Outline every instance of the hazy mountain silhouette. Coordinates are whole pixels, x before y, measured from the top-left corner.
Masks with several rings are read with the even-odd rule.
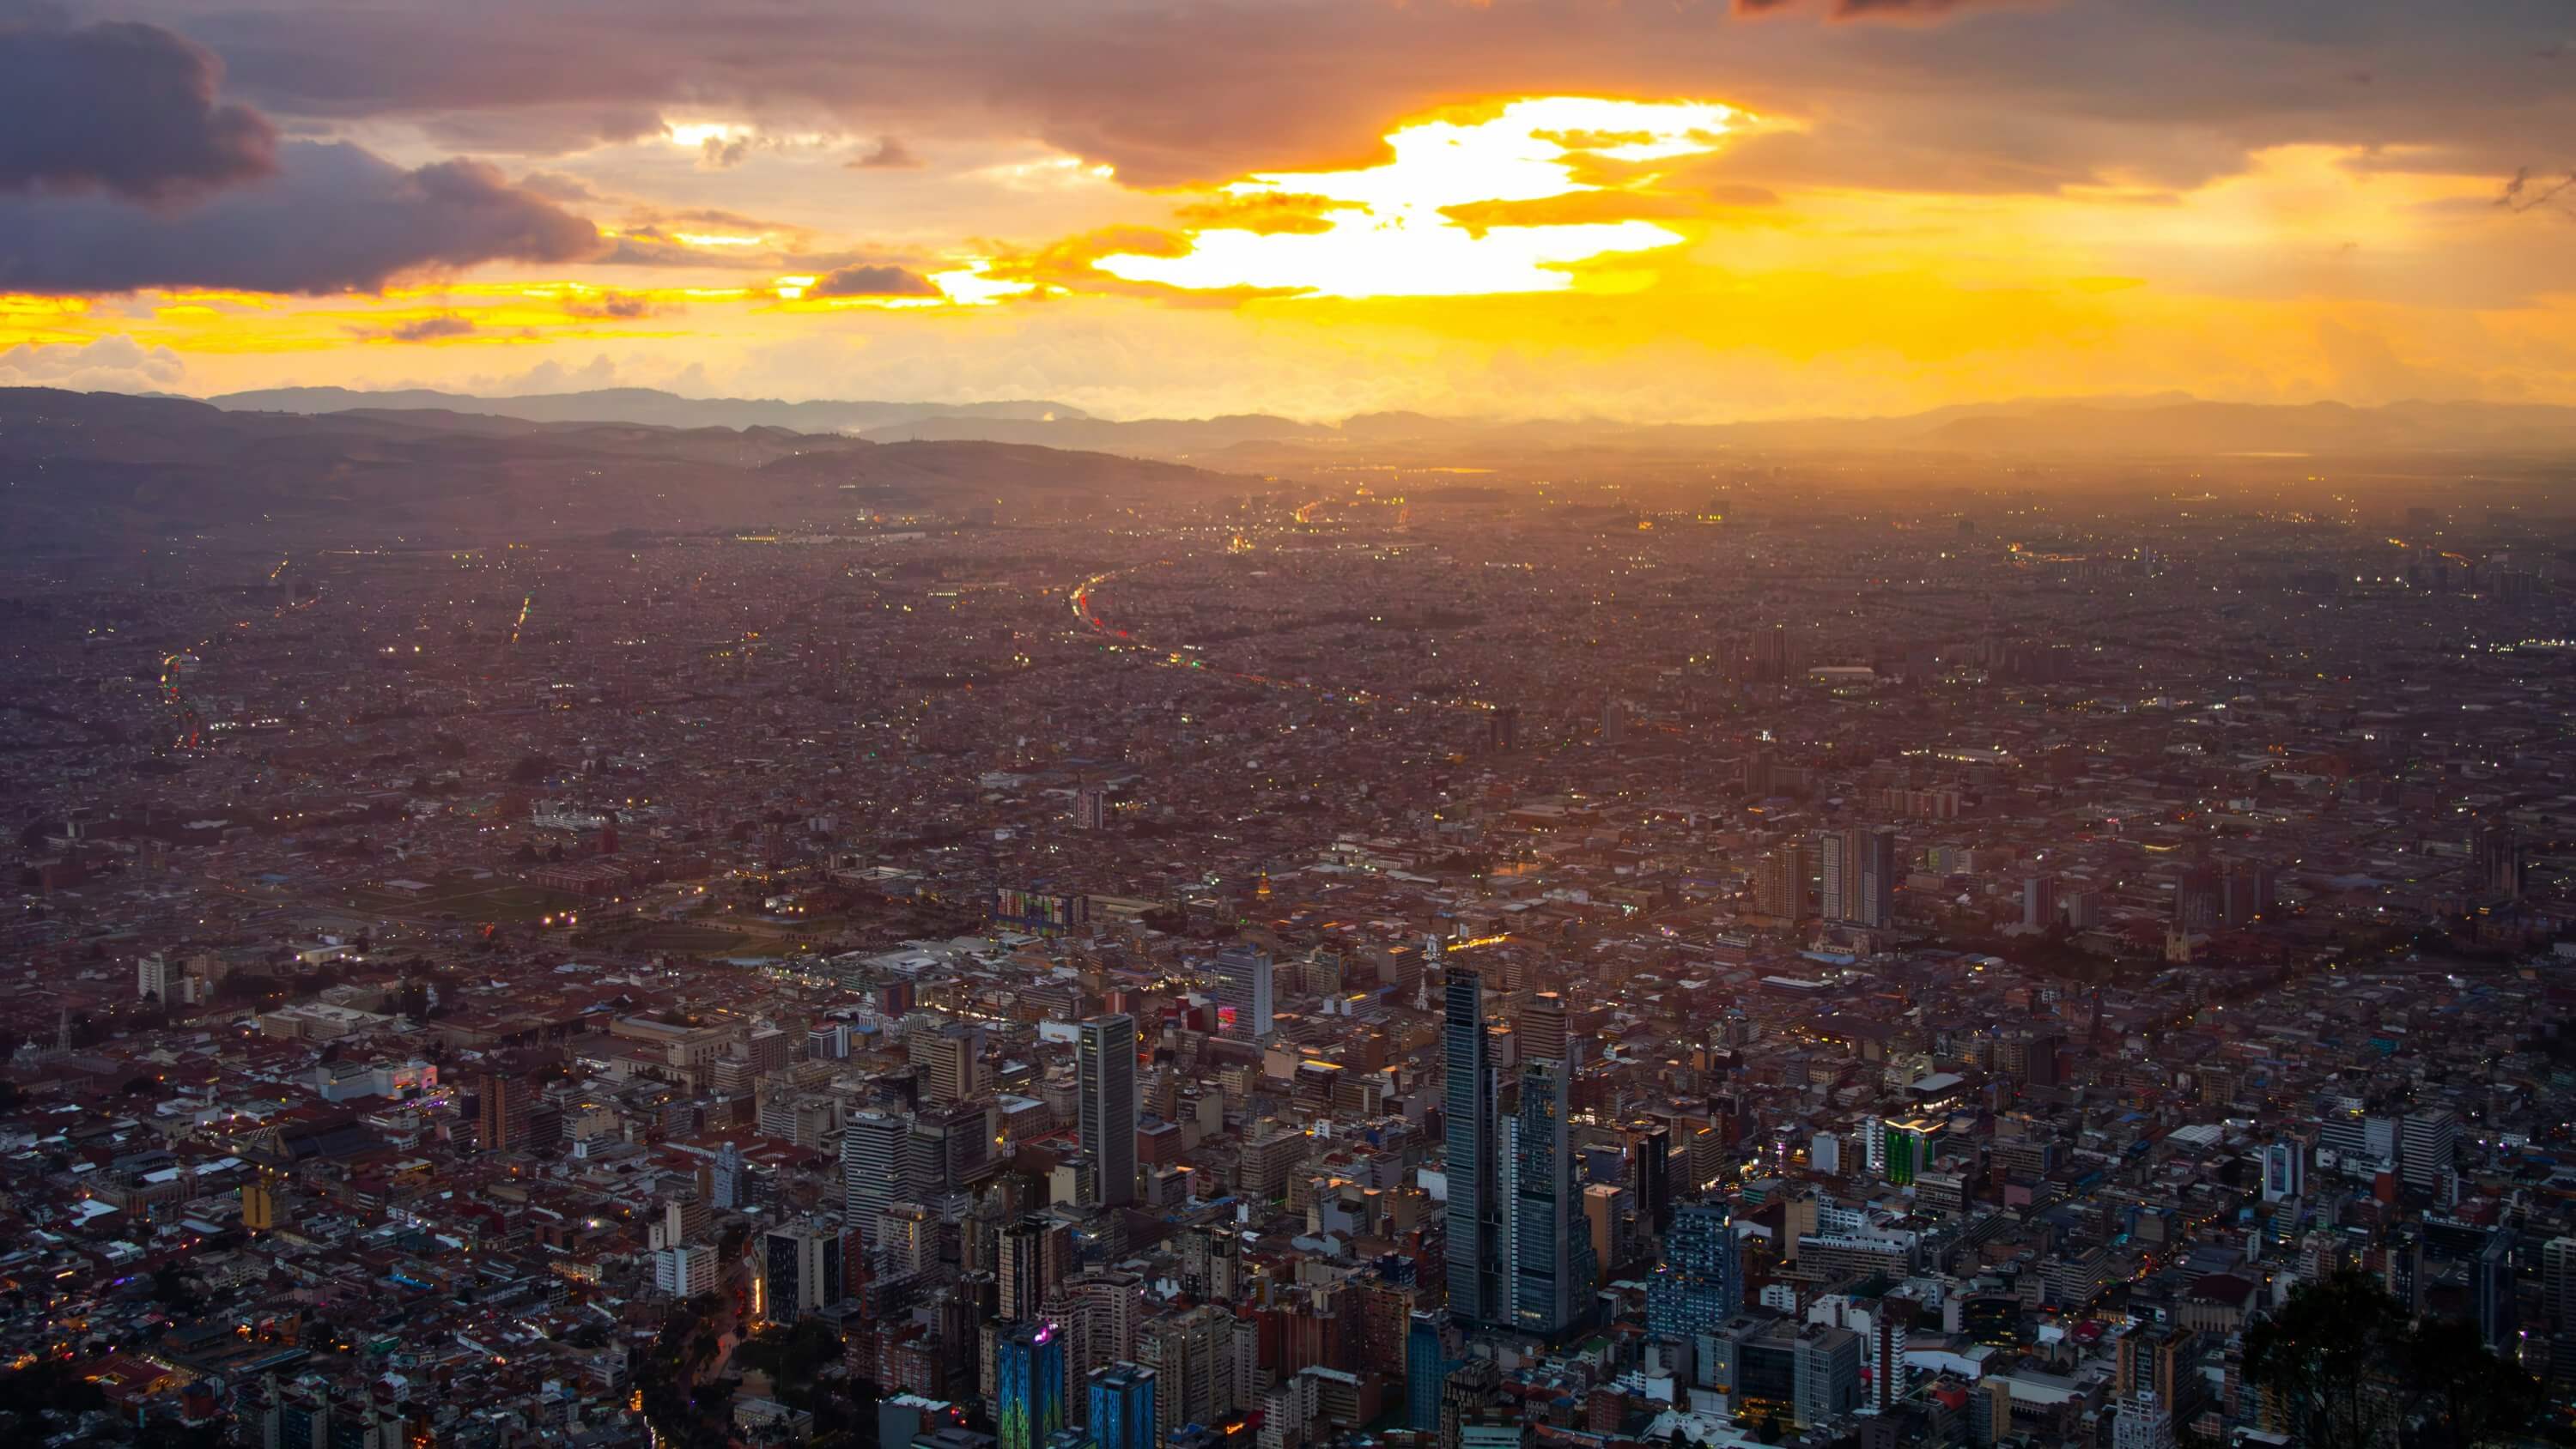
[[[457,542],[641,531],[690,532],[748,527],[829,528],[867,514],[991,507],[1003,522],[1084,509],[1092,502],[1242,486],[1191,467],[1139,458],[972,441],[888,444],[779,428],[671,428],[623,422],[534,422],[466,411],[365,409],[317,414],[233,411],[186,399],[0,388],[0,475],[11,479],[11,527],[22,546],[76,548],[181,534],[250,539],[286,534],[363,541]]]
[[[424,389],[368,391],[326,386],[267,389],[223,394],[205,400],[228,411],[268,411],[310,414],[354,410],[443,410],[457,413],[506,416],[542,422],[620,422],[677,427],[783,427],[805,432],[852,432],[921,418],[976,417],[999,420],[1084,419],[1088,415],[1063,404],[1035,400],[964,404],[887,402],[862,400],[791,402],[768,399],[696,399],[649,388],[618,388],[497,398]]]

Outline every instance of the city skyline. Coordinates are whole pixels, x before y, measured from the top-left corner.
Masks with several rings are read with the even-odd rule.
[[[230,1449],[2546,1449],[2576,1434],[2576,85],[2576,9],[2546,0],[497,0],[0,0],[0,1444]]]

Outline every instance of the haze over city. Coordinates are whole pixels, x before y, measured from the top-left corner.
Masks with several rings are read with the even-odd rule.
[[[2563,5],[2061,0],[1149,0],[0,2],[0,1445],[220,1449],[2521,1449],[2576,1437],[2576,85],[2576,14]]]

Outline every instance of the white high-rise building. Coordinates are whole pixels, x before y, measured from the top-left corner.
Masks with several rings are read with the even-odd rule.
[[[2410,1187],[2428,1191],[2435,1190],[2454,1167],[2459,1128],[2457,1115],[2448,1108],[2439,1107],[2408,1115],[2404,1118],[2400,1151],[2403,1181]]]
[[[2176,1439],[2170,1413],[2158,1400],[2155,1392],[2142,1390],[2117,1401],[2117,1415],[2114,1426],[2114,1449],[2175,1449]]]
[[[864,1244],[875,1247],[882,1217],[889,1204],[907,1197],[906,1168],[911,1127],[908,1118],[870,1110],[853,1115],[844,1125],[841,1152],[844,1187],[843,1224],[859,1230]]]
[[[657,1292],[674,1297],[685,1298],[715,1291],[717,1279],[715,1249],[701,1245],[678,1244],[660,1249],[654,1253],[655,1285]]]
[[[1811,1137],[1809,1157],[1812,1170],[1821,1175],[1835,1176],[1840,1174],[1841,1141],[1835,1134],[1819,1132]]]

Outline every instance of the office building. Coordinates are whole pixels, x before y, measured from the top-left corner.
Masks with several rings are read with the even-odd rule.
[[[1869,1406],[1883,1414],[1891,1411],[1910,1394],[1913,1374],[1907,1360],[1916,1305],[1910,1300],[1892,1297],[1882,1297],[1871,1311],[1865,1357],[1870,1371]]]
[[[287,1224],[284,1173],[263,1164],[252,1179],[242,1187],[241,1225],[245,1230],[255,1233],[271,1231]]]
[[[1793,1349],[1793,1400],[1796,1422],[1803,1427],[1821,1426],[1856,1410],[1861,1404],[1861,1348],[1859,1336],[1850,1330],[1812,1323],[1796,1332]]]
[[[849,1240],[843,1227],[818,1217],[768,1230],[761,1240],[758,1315],[763,1322],[786,1323],[820,1310],[848,1296],[848,1265],[844,1256]]]
[[[687,1298],[714,1291],[717,1283],[716,1253],[711,1247],[678,1244],[659,1249],[654,1254],[656,1292],[676,1298]]]
[[[891,1204],[880,1217],[873,1245],[874,1258],[881,1272],[890,1278],[900,1279],[924,1274],[939,1266],[940,1220],[920,1203],[902,1202]]]
[[[2035,875],[2025,879],[2022,893],[2023,925],[2027,930],[2046,931],[2055,925],[2058,917],[2056,880],[2053,876]]]
[[[1092,1179],[1088,1201],[1103,1206],[1124,1206],[1134,1202],[1136,1173],[1136,1033],[1133,1018],[1123,1014],[1095,1017],[1080,1024],[1077,1043],[1078,1137]]]
[[[1682,1203],[1674,1209],[1671,1226],[1664,1238],[1662,1258],[1647,1286],[1647,1325],[1651,1334],[1684,1342],[1715,1331],[1742,1310],[1743,1282],[1731,1212],[1723,1201]]]
[[[1519,1332],[1552,1338],[1579,1324],[1587,1315],[1596,1275],[1590,1230],[1583,1217],[1568,1134],[1570,1075],[1561,1061],[1538,1059],[1524,1064],[1518,1078],[1519,1099],[1511,1143],[1512,1191],[1508,1202],[1511,1323]]]
[[[1766,916],[1793,921],[1806,917],[1810,878],[1814,871],[1814,853],[1804,842],[1790,841],[1777,846],[1758,860],[1753,881],[1756,912]]]
[[[1258,1357],[1258,1326],[1210,1303],[1150,1320],[1138,1327],[1136,1360],[1156,1372],[1158,1429],[1167,1442],[1175,1429],[1188,1424],[1218,1425],[1237,1412],[1252,1406]]]
[[[1459,1324],[1469,1327],[1499,1326],[1509,1314],[1501,1273],[1503,1204],[1499,1201],[1496,1102],[1489,1033],[1483,1019],[1482,979],[1475,971],[1451,968],[1445,985],[1443,1110],[1445,1119],[1446,1265],[1450,1311]]]
[[[747,1164],[738,1145],[729,1141],[719,1145],[709,1172],[710,1202],[718,1210],[737,1210],[749,1205],[751,1200]]]
[[[952,1021],[926,1033],[917,1033],[909,1054],[921,1069],[919,1099],[922,1106],[943,1106],[982,1096],[991,1087],[983,1059],[984,1034],[980,1028]]]
[[[1819,879],[1819,907],[1821,916],[1828,922],[1848,921],[1853,915],[1857,869],[1854,840],[1855,832],[1828,831],[1815,836],[1815,850]]]
[[[1153,1369],[1130,1363],[1120,1363],[1092,1371],[1087,1377],[1086,1441],[1096,1449],[1158,1449],[1161,1439],[1157,1416],[1157,1377]]]
[[[2512,1229],[2499,1227],[2486,1232],[2475,1256],[2467,1264],[2471,1287],[2471,1323],[2489,1350],[2510,1354],[2519,1324],[2516,1297],[2515,1250],[2518,1236]]]
[[[137,961],[137,988],[139,998],[176,1004],[178,998],[178,987],[184,979],[184,968],[164,953],[156,951],[142,955]]]
[[[1668,1126],[1652,1122],[1634,1124],[1623,1130],[1627,1161],[1627,1183],[1642,1223],[1650,1224],[1650,1232],[1660,1236],[1671,1224],[1674,1208],[1671,1180],[1671,1135]]]
[[[497,1070],[481,1077],[478,1092],[478,1140],[484,1151],[501,1152],[524,1150],[531,1145],[534,1087],[527,1077]]]
[[[2262,1153],[2262,1199],[2269,1204],[2305,1196],[2306,1145],[2294,1139],[2282,1139],[2266,1145]]]
[[[1437,1431],[1443,1384],[1457,1357],[1453,1348],[1455,1330],[1441,1315],[1416,1311],[1409,1316],[1405,1355],[1406,1427],[1421,1434]]]
[[[1274,963],[1269,953],[1247,944],[1237,944],[1216,952],[1212,964],[1212,997],[1216,1007],[1219,1029],[1223,1034],[1263,1040],[1273,1031]]]
[[[2562,1332],[2576,1332],[2576,1237],[2562,1236],[2553,1238],[2543,1245],[2541,1257],[2544,1314],[2552,1326]]]
[[[1514,1014],[1513,1034],[1518,1060],[1547,1059],[1572,1065],[1574,1059],[1569,1056],[1568,1025],[1564,998],[1556,992],[1538,992],[1531,995]]]
[[[2114,1344],[2114,1394],[2126,1397],[2149,1393],[2166,1412],[2187,1411],[2200,1398],[2196,1362],[2198,1336],[2191,1330],[2171,1324],[2134,1329]]]
[[[2472,830],[2470,841],[2472,894],[2483,901],[2518,901],[2523,894],[2524,854],[2516,827],[2507,821],[2482,821]]]
[[[1881,930],[1893,924],[1895,913],[1894,896],[1902,872],[1898,857],[1898,835],[1894,827],[1882,826],[1852,833],[1851,857],[1846,868],[1854,879],[1848,918],[1858,925]]]
[[[2178,879],[2175,888],[2174,924],[2179,930],[2189,933],[2205,933],[2218,929],[2224,922],[2224,905],[2220,873],[2216,868],[2203,866],[2185,870]]]
[[[2438,1190],[2443,1178],[2453,1170],[2459,1133],[2458,1116],[2447,1107],[2438,1107],[2410,1114],[2403,1121],[2400,1155],[2402,1175],[2407,1187],[2429,1192]]]
[[[1944,1124],[1933,1118],[1888,1119],[1874,1116],[1863,1120],[1864,1157],[1868,1169],[1893,1186],[1911,1186],[1920,1172],[1928,1167]]]
[[[2171,1412],[2167,1404],[2150,1390],[2124,1396],[2117,1400],[2113,1432],[2113,1449],[2175,1449],[2176,1439]]]
[[[996,1261],[998,1315],[1007,1320],[1034,1320],[1039,1316],[1071,1273],[1074,1255],[1070,1224],[1043,1214],[1027,1214],[1009,1223],[1000,1233]]]
[[[995,1411],[997,1449],[1044,1449],[1066,1426],[1066,1365],[1063,1339],[1054,1324],[1022,1322],[1004,1331],[996,1342]]]
[[[873,1248],[882,1215],[892,1202],[911,1198],[906,1174],[912,1125],[907,1118],[883,1112],[863,1111],[852,1115],[844,1124],[841,1148],[844,1223],[860,1232],[862,1241]]]

